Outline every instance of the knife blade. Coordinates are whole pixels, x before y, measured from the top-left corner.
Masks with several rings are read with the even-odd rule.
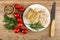
[[[51,24],[50,33],[50,37],[53,37],[54,36],[55,26],[55,14],[56,6],[56,2],[54,2],[52,6],[51,15]]]
[[[54,2],[52,6],[51,14],[51,18],[52,20],[55,19],[55,14],[56,6],[56,2]]]

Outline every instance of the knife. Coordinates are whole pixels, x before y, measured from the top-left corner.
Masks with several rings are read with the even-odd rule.
[[[52,6],[51,15],[51,24],[50,33],[50,37],[53,37],[54,36],[55,26],[55,14],[56,6],[56,2],[54,2]]]

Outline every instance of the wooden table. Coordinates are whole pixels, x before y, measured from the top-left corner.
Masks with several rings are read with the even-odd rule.
[[[60,24],[60,19],[59,21],[60,17],[60,1],[58,0],[56,0],[56,4],[57,4],[56,8],[56,12],[55,21],[56,19],[55,28],[55,36],[51,38],[49,36],[49,31],[50,27],[49,27],[42,31],[37,33],[33,32],[29,30],[28,34],[25,35],[21,33],[17,34],[16,35],[13,31],[9,31],[4,28],[2,20],[3,20],[3,16],[2,15],[4,14],[3,9],[5,8],[3,8],[5,4],[16,3],[22,4],[26,7],[29,5],[37,3],[42,5],[46,6],[49,10],[51,13],[51,9],[53,2],[53,0],[48,0],[50,1],[44,0],[40,1],[42,0],[38,1],[40,0],[36,1],[38,0],[29,0],[31,1],[27,0],[19,0],[21,1],[14,0],[16,1],[12,0],[14,1],[10,0],[0,0],[0,40],[60,40],[60,26],[59,28]]]

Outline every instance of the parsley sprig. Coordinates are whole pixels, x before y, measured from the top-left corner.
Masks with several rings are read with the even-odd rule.
[[[6,29],[11,30],[12,30],[16,27],[17,21],[15,18],[9,17],[5,14],[4,13],[4,18],[3,22],[5,22],[4,26],[5,26]]]
[[[29,24],[30,27],[36,30],[44,28],[39,22],[37,22],[33,24]]]

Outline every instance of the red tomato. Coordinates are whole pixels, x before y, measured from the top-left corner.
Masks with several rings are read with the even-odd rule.
[[[20,9],[20,12],[24,12],[25,8],[24,7],[20,7],[19,11]]]
[[[19,27],[23,27],[25,25],[21,22],[20,24],[20,22],[16,25]]]
[[[15,4],[14,6],[17,10],[18,8],[19,10],[20,6],[19,4]]]
[[[16,12],[15,14],[14,12],[14,15],[16,18],[20,17],[20,14]]]
[[[15,33],[19,33],[20,32],[20,28],[15,28],[14,31]]]
[[[22,32],[23,34],[27,34],[28,30],[26,29],[22,29]]]
[[[19,22],[22,22],[22,18],[18,17],[20,18],[17,18],[18,23]]]

